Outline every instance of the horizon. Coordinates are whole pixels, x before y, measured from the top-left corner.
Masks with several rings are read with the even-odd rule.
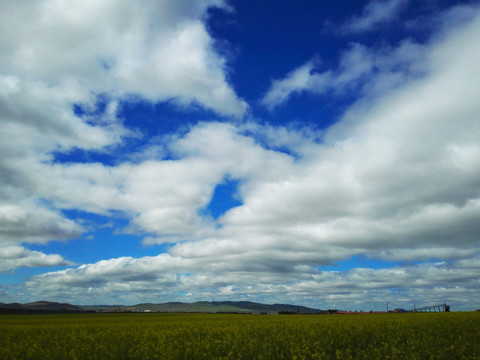
[[[399,312],[415,312],[422,313],[445,312],[480,311],[480,309],[474,310],[453,310],[447,303],[419,307],[414,304],[412,308],[407,309],[394,306],[389,308],[387,303],[387,309],[382,310],[374,309],[365,310],[361,307],[354,310],[325,308],[325,309],[310,307],[294,303],[264,303],[245,300],[227,300],[219,301],[213,300],[209,301],[203,300],[199,300],[192,302],[170,301],[157,303],[143,302],[132,304],[94,304],[62,303],[45,300],[38,300],[33,302],[23,303],[4,303],[0,302],[0,305],[10,305],[14,304],[25,305],[31,305],[40,303],[64,305],[69,305],[79,307],[93,308],[98,307],[116,307],[127,308],[146,305],[165,305],[170,304],[193,305],[200,303],[205,304],[219,305],[231,304],[238,307],[241,304],[251,304],[265,306],[276,306],[297,307],[312,310],[316,310],[324,312],[332,311],[336,311],[344,313],[393,313],[402,310],[404,310]],[[448,311],[441,311],[441,306],[448,306]],[[186,310],[178,310],[176,311],[168,310],[174,312],[183,312]],[[156,310],[153,312],[162,312],[162,310]]]
[[[28,303],[44,297],[54,302],[77,304],[125,304],[204,301],[248,301],[262,303],[292,303],[317,309],[342,308],[382,309],[387,302],[408,309],[414,304],[449,304],[454,310],[480,309],[480,46],[480,4],[473,0],[402,0],[273,2],[247,0],[77,1],[34,0],[27,4],[6,0],[0,18],[0,251],[0,303]]]

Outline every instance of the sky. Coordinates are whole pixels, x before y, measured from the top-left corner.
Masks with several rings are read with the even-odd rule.
[[[386,305],[408,309],[447,302],[455,311],[480,309],[480,30],[480,3],[476,1],[418,0],[325,1],[295,0],[64,0],[0,1],[0,302],[58,301],[79,304],[122,304],[238,300],[306,305],[320,309],[384,310]]]

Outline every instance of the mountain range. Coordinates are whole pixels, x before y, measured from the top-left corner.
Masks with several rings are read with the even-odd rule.
[[[45,301],[37,301],[23,304],[19,303],[11,303],[7,304],[3,303],[0,303],[0,313],[44,313],[75,312],[83,312],[86,310],[84,308],[79,306],[66,303],[62,303]]]
[[[187,313],[242,313],[265,314],[290,313],[301,314],[308,314],[323,313],[323,310],[288,304],[267,304],[245,301],[200,301],[192,303],[173,302],[161,303],[157,304],[151,303],[144,303],[130,306],[124,305],[74,305],[66,303],[51,302],[45,301],[38,301],[24,304],[18,303],[9,303],[11,304],[0,303],[0,313],[67,313],[90,312],[171,312],[176,313],[180,312]]]

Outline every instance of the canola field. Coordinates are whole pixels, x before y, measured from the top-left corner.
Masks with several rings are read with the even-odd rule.
[[[418,359],[439,360],[480,359],[480,312],[455,313],[380,314],[338,315],[255,315],[223,314],[69,314],[47,315],[0,315],[0,359],[103,359],[184,359],[188,360],[225,359],[370,359]]]

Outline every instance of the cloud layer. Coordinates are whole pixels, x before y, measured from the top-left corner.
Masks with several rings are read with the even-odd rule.
[[[270,110],[287,102],[293,94],[302,92],[339,97],[355,88],[356,98],[336,124],[320,133],[310,128],[262,125],[251,120],[239,122],[204,121],[162,139],[161,145],[150,144],[130,160],[115,164],[55,162],[53,154],[77,148],[94,151],[114,147],[136,132],[126,128],[116,114],[120,101],[134,95],[153,102],[175,99],[181,107],[194,102],[226,116],[243,116],[246,106],[227,83],[225,62],[214,50],[202,19],[208,6],[223,6],[218,2],[146,2],[138,8],[125,1],[116,6],[107,1],[88,3],[91,9],[67,7],[57,2],[32,3],[24,9],[14,2],[7,2],[15,16],[2,22],[2,32],[15,38],[0,40],[0,50],[7,55],[0,83],[0,142],[1,158],[0,257],[7,259],[0,272],[23,266],[72,265],[60,255],[48,255],[26,249],[26,244],[78,238],[86,228],[61,212],[74,209],[99,215],[120,214],[130,222],[124,231],[144,236],[146,244],[171,244],[166,253],[142,258],[120,257],[34,276],[22,287],[34,299],[53,294],[60,300],[84,299],[86,303],[122,302],[174,300],[235,298],[265,301],[290,301],[336,307],[366,304],[373,307],[393,296],[401,304],[444,301],[446,295],[460,307],[471,307],[479,294],[480,174],[480,104],[477,86],[480,82],[480,13],[472,6],[472,21],[446,24],[441,35],[422,45],[406,39],[397,45],[373,49],[356,42],[343,52],[336,68],[319,72],[320,60],[311,60],[273,83],[261,102]],[[226,179],[235,179],[240,203],[215,220],[205,212],[217,185]],[[350,270],[335,271],[335,265],[353,259],[390,262],[381,269],[358,266]],[[25,17],[37,19],[24,29],[16,31]],[[105,109],[96,106],[101,93],[108,94]],[[72,50],[63,54],[67,39],[76,38]],[[75,103],[83,109],[84,116],[74,112]],[[114,15],[101,22],[107,12]],[[162,21],[151,23],[155,15]]]
[[[0,181],[0,245],[27,243],[43,243],[48,241],[78,238],[83,230],[81,226],[63,217],[50,201],[57,199],[56,192],[75,194],[83,189],[94,198],[95,184],[109,170],[98,164],[92,167],[84,166],[86,172],[77,182],[70,179],[80,167],[52,166],[53,152],[68,152],[73,150],[98,151],[121,144],[126,137],[138,136],[135,131],[125,128],[117,113],[120,101],[148,101],[153,103],[170,100],[182,107],[194,104],[205,107],[225,116],[241,117],[247,106],[235,93],[226,80],[227,67],[224,59],[213,50],[213,42],[202,20],[208,7],[214,6],[225,7],[222,1],[147,1],[137,4],[127,1],[33,1],[26,4],[8,0],[2,3],[3,10],[0,16],[0,51],[2,58],[2,68],[0,72]],[[60,195],[58,206],[72,207],[75,199],[64,201]],[[84,209],[100,211],[94,204],[84,204]],[[105,197],[113,192],[108,188]]]

